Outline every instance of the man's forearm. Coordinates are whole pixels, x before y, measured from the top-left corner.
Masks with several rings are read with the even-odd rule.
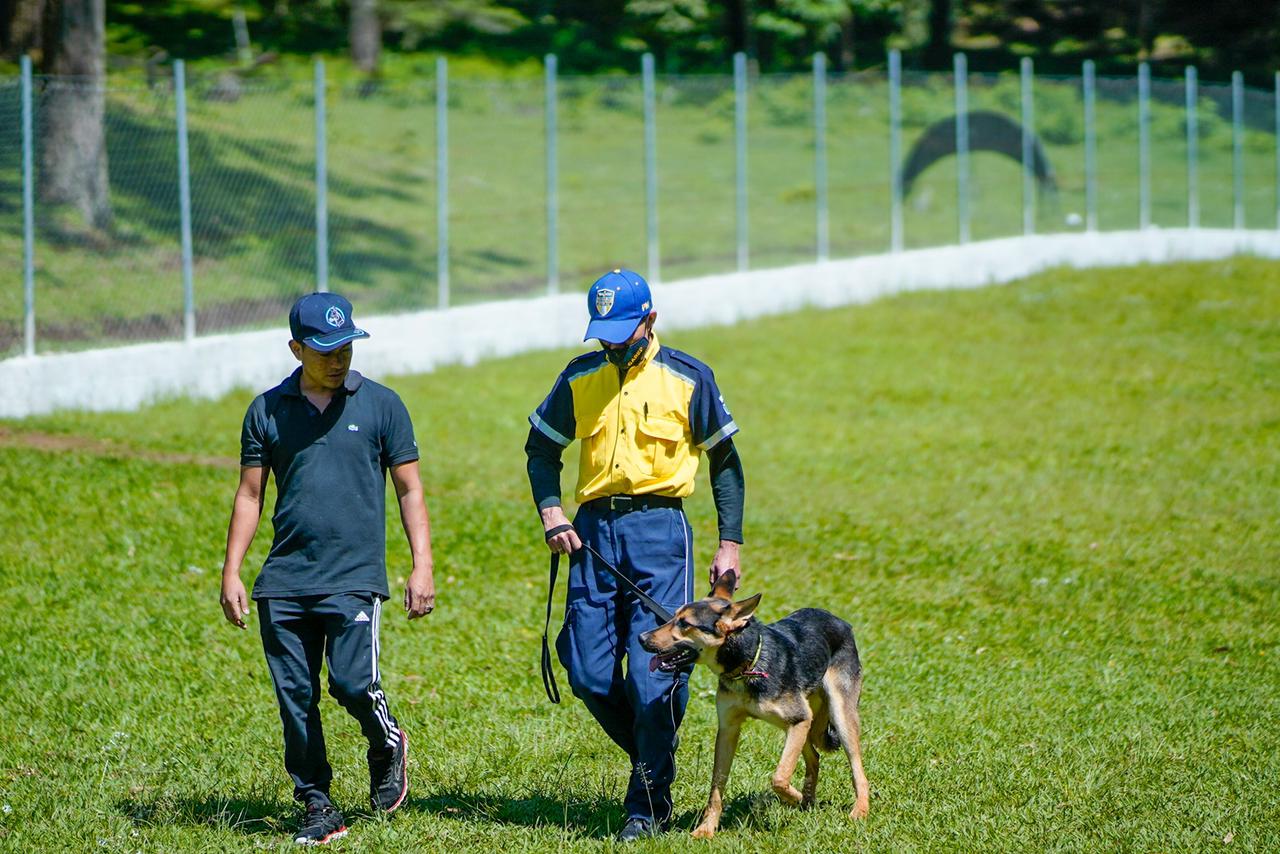
[[[261,503],[251,496],[238,493],[233,502],[233,509],[228,529],[226,553],[224,559],[223,576],[238,576],[244,559],[256,533],[261,511]]]
[[[712,491],[718,517],[719,536],[722,541],[743,543],[743,513],[745,494],[745,480],[740,458],[731,439],[726,439],[710,451]]]
[[[525,450],[528,458],[527,470],[534,501],[540,511],[561,505],[560,482],[560,475],[563,465],[561,458],[562,448],[532,427],[526,442]]]
[[[431,567],[432,561],[428,513],[426,507],[423,492],[419,489],[407,492],[399,498],[401,521],[411,551],[414,569]]]

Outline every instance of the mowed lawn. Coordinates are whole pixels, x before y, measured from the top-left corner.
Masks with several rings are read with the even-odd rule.
[[[1011,285],[968,292],[911,294],[872,304],[663,336],[713,365],[738,423],[748,482],[745,593],[764,592],[761,616],[772,621],[801,606],[823,606],[853,623],[865,662],[864,750],[873,793],[869,820],[850,823],[851,787],[840,755],[825,756],[817,810],[801,813],[778,805],[767,784],[783,738],[761,723],[745,730],[721,836],[708,845],[675,834],[636,851],[1277,851],[1280,836],[1280,263],[1237,261],[1102,271],[1059,270]],[[215,402],[170,402],[130,415],[66,415],[3,425],[0,585],[0,850],[223,851],[282,845],[297,818],[281,763],[280,726],[257,635],[226,626],[216,603],[224,531],[234,484],[239,423],[252,390]],[[439,611],[413,625],[388,608],[382,665],[391,706],[413,738],[412,799],[391,821],[367,815],[363,745],[354,723],[326,696],[324,709],[338,800],[353,829],[338,851],[604,850],[619,823],[626,762],[573,699],[556,708],[544,700],[537,665],[547,561],[524,476],[525,419],[572,351],[559,351],[392,380],[417,421],[434,527]],[[692,828],[707,794],[714,727],[713,678],[699,670],[683,731],[675,796],[681,829]],[[704,571],[714,550],[714,516],[704,473],[691,507]],[[407,572],[407,551],[394,514],[388,518],[392,585]],[[249,562],[259,565],[271,535],[265,520]]]

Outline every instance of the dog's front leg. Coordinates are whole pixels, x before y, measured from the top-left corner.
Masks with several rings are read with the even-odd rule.
[[[701,823],[692,833],[692,837],[708,839],[713,837],[717,831],[723,808],[723,790],[726,785],[738,744],[743,716],[738,710],[718,703],[717,708],[719,721],[715,745],[712,784],[707,805]]]
[[[816,802],[816,792],[819,772],[820,756],[812,744],[807,741],[802,754],[804,759],[805,767],[802,808],[812,808]]]
[[[788,728],[783,754],[772,778],[773,789],[783,801],[793,805],[801,803],[803,794],[792,785],[791,780],[802,752],[807,744],[812,719],[804,719],[793,724]]]

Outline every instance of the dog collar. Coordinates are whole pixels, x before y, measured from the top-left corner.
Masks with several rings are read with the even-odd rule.
[[[763,634],[758,641],[757,649],[753,658],[749,665],[739,673],[727,678],[738,679],[750,677],[767,678],[769,673],[755,669],[761,655],[763,644]]]

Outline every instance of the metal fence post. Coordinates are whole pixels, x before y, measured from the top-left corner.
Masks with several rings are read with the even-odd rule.
[[[181,246],[181,259],[184,305],[184,337],[188,342],[195,338],[196,325],[194,291],[189,157],[185,79],[185,64],[183,60],[175,60],[173,68],[176,114]]]
[[[322,292],[328,291],[328,222],[327,197],[326,93],[324,59],[315,59],[314,75],[315,133],[316,230],[316,290]]]
[[[646,236],[648,263],[647,273],[651,282],[660,282],[660,251],[658,221],[657,151],[656,128],[656,89],[654,57],[650,52],[642,55],[645,187],[646,197]]]
[[[1023,57],[1020,64],[1021,87],[1021,119],[1022,123],[1021,150],[1023,170],[1023,235],[1033,235],[1035,231],[1034,144],[1034,122],[1032,82],[1033,70],[1032,60],[1028,57]]]
[[[1085,60],[1083,66],[1084,135],[1086,210],[1086,230],[1092,232],[1098,230],[1097,168],[1096,155],[1096,89],[1095,64],[1093,60]]]
[[[1198,144],[1198,72],[1194,66],[1188,66],[1185,70],[1185,94],[1187,169],[1187,216],[1188,228],[1199,228]]]
[[[1232,156],[1233,172],[1233,228],[1239,230],[1245,227],[1244,191],[1243,184],[1243,81],[1242,72],[1236,71],[1232,73],[1231,85],[1232,89],[1232,100],[1233,152]]]
[[[904,245],[903,192],[901,169],[901,55],[900,50],[894,49],[889,52],[888,65],[890,153],[891,217],[891,251],[898,252],[902,250]]]
[[[450,272],[448,187],[449,183],[448,164],[448,67],[446,57],[436,57],[436,181],[437,235],[437,304],[440,309],[448,308],[450,301]]]
[[[954,57],[955,130],[957,197],[958,242],[964,244],[970,241],[970,214],[969,209],[970,171],[967,81],[967,59],[964,53],[956,53]]]
[[[742,271],[748,270],[749,256],[749,245],[747,191],[747,97],[746,54],[738,51],[733,58],[735,101],[736,219],[737,227],[737,270]]]
[[[828,171],[826,137],[826,87],[827,67],[825,54],[818,52],[813,55],[815,159],[816,253],[817,262],[829,260]]]
[[[34,195],[32,73],[32,64],[29,56],[24,55],[21,59],[21,97],[23,200],[23,278],[24,300],[24,354],[29,357],[35,356],[35,332],[34,245],[35,240],[34,219]]]
[[[558,246],[558,177],[557,124],[557,56],[548,53],[545,57],[545,140],[547,270],[547,292],[554,295],[559,289]]]
[[[1140,229],[1150,228],[1151,223],[1151,176],[1150,153],[1150,70],[1147,62],[1139,63],[1138,72],[1139,151],[1139,221]]]

